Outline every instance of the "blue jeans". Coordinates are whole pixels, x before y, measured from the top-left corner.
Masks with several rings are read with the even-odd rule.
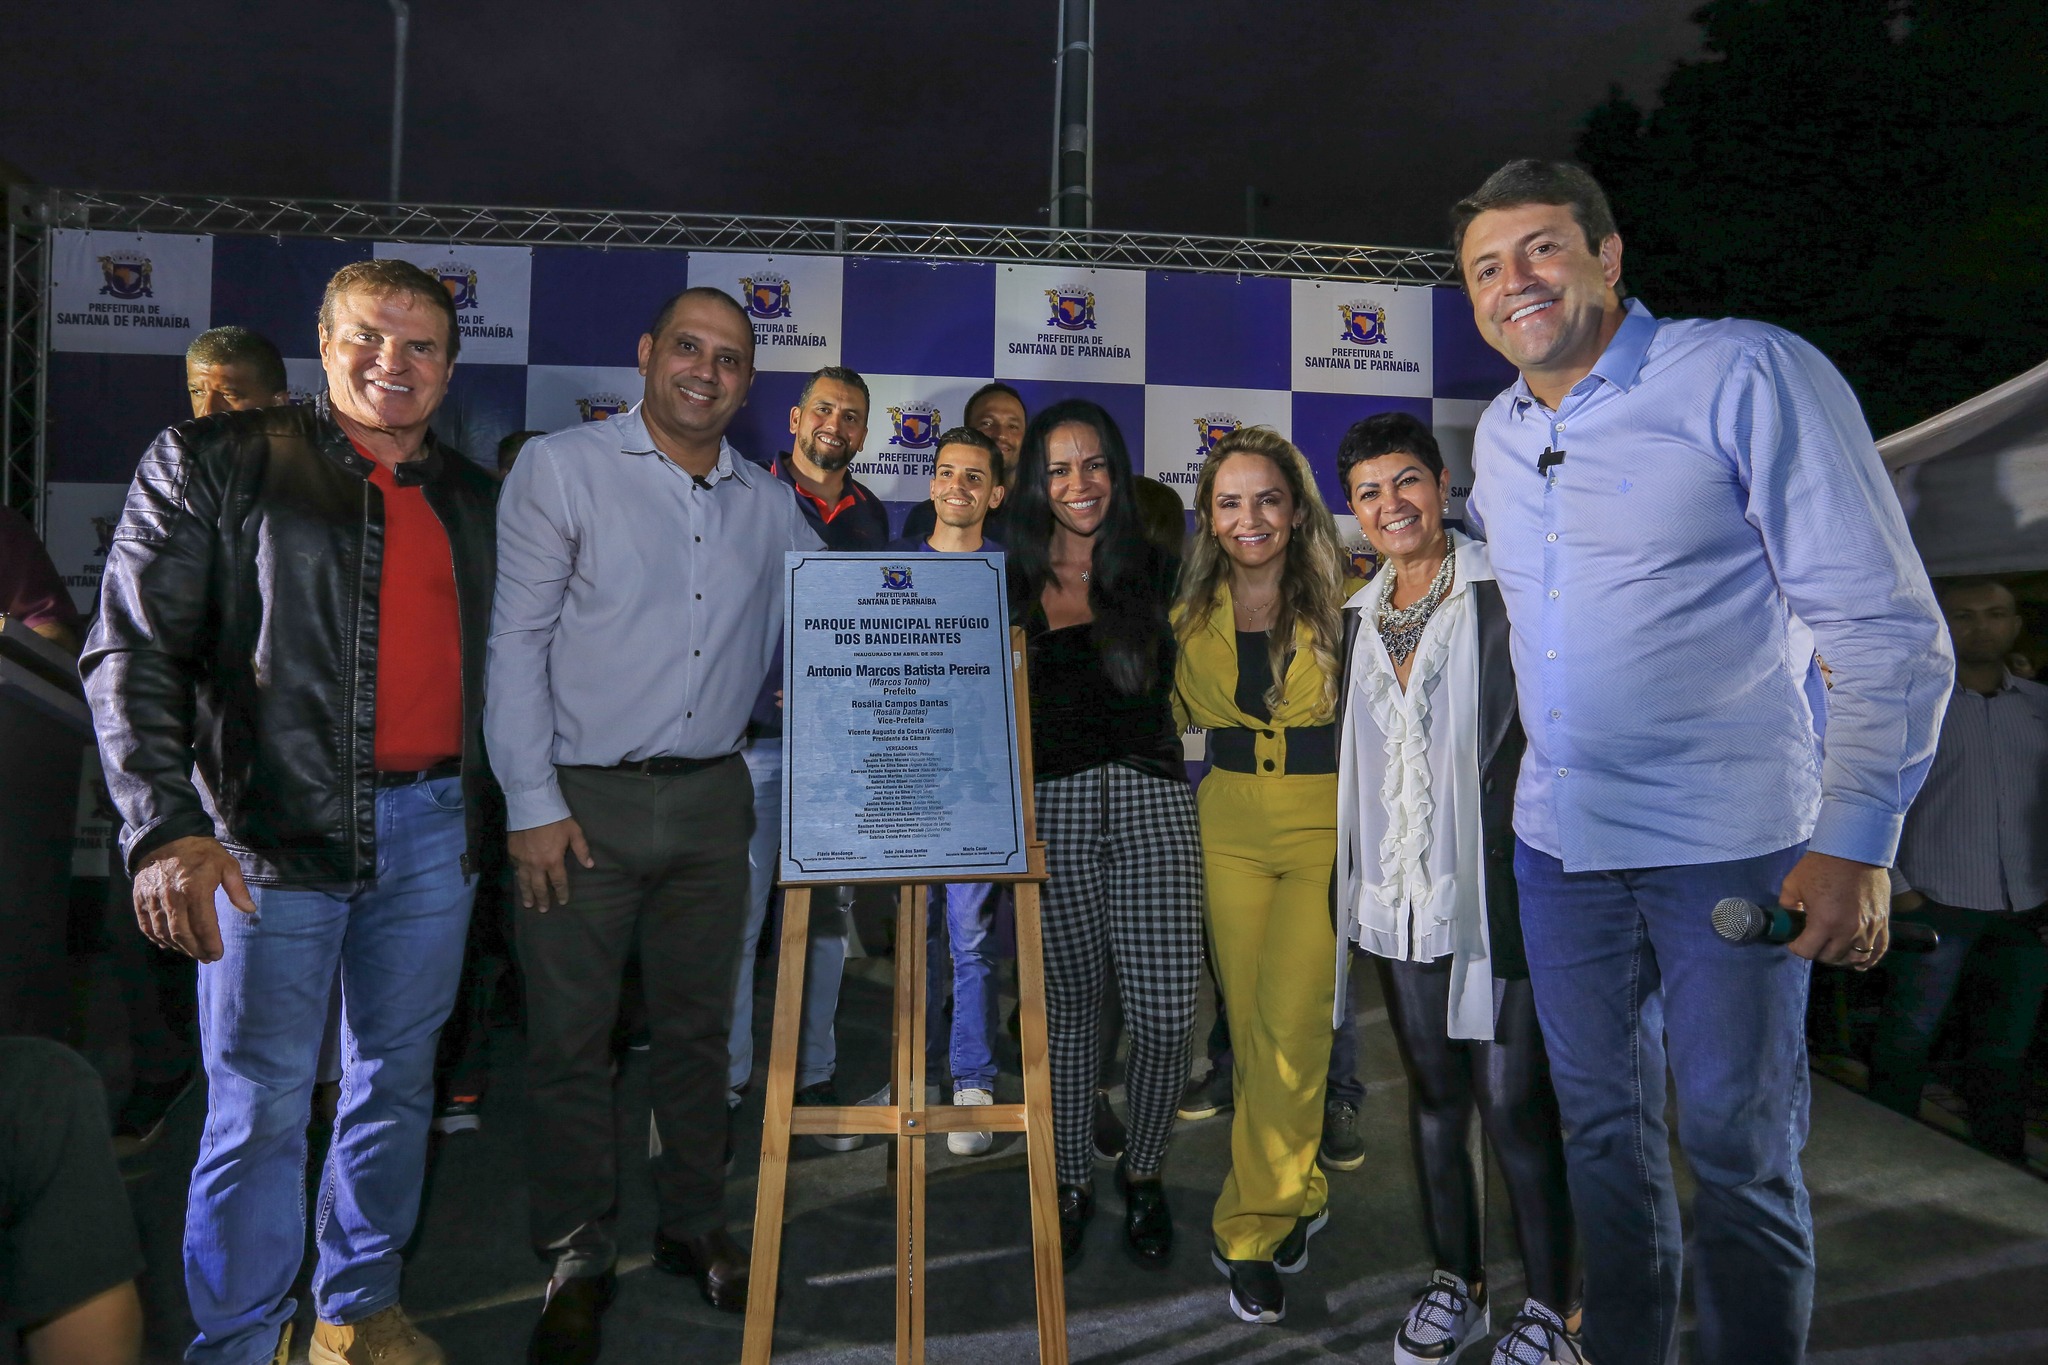
[[[944,912],[927,914],[927,998],[928,1080],[936,1083],[940,1055],[947,1057],[953,1089],[978,1088],[993,1091],[997,1068],[991,1044],[996,1018],[996,1000],[992,985],[993,960],[987,943],[993,926],[992,883],[961,883],[944,885]],[[944,1017],[945,988],[943,975],[936,966],[950,941],[953,1005],[949,1050],[944,1048],[935,1025]]]
[[[426,1156],[437,1033],[452,1009],[475,882],[460,870],[466,842],[461,780],[448,778],[376,792],[377,880],[367,889],[348,895],[285,887],[250,887],[258,911],[244,915],[221,894],[215,904],[225,954],[197,969],[202,1058],[208,1081],[208,1111],[199,1156],[189,1184],[184,1251],[188,1297],[199,1331],[185,1359],[210,1365],[256,1365],[271,1360],[280,1329],[297,1308],[288,1295],[302,1259],[305,1236],[306,1125],[337,968],[341,983],[341,1099],[315,1210],[314,1306],[323,1321],[353,1323],[398,1302],[402,1249],[414,1231]]]
[[[782,739],[778,736],[758,740],[742,753],[754,788],[755,824],[749,850],[748,904],[737,966],[729,1048],[729,1104],[736,1104],[750,1079],[754,1063],[753,1003],[758,945],[778,876],[783,762]],[[833,1078],[836,1065],[835,1016],[843,977],[851,920],[851,888],[814,888],[796,1086],[800,1089]]]
[[[1798,1157],[1807,1137],[1809,1085],[1803,1027],[1810,963],[1779,948],[1727,945],[1711,929],[1711,910],[1725,896],[1770,903],[1804,846],[1744,860],[1684,866],[1574,873],[1518,840],[1515,863],[1523,928],[1539,1014],[1562,1112],[1572,1202],[1586,1256],[1585,1340],[1588,1357],[1602,1365],[1663,1365],[1676,1359],[1682,1238],[1665,1121],[1667,1064],[1677,1086],[1679,1141],[1698,1182],[1695,1210],[1697,1360],[1703,1365],[1794,1365],[1803,1358],[1814,1284],[1813,1230]]]

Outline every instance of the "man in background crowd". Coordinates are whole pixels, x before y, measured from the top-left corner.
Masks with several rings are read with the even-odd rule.
[[[285,365],[275,345],[262,335],[240,326],[219,326],[199,334],[186,349],[187,390],[194,417],[283,405],[289,401]]]
[[[738,749],[782,629],[782,554],[821,547],[786,487],[723,440],[753,381],[754,332],[740,304],[719,290],[698,287],[665,302],[638,343],[644,395],[629,412],[530,442],[504,485],[500,514],[500,573],[490,645],[488,740],[505,795],[519,901],[516,940],[526,983],[529,1205],[533,1248],[552,1267],[544,1306],[528,1345],[531,1365],[586,1364],[599,1356],[601,1317],[615,1293],[619,1195],[611,1036],[628,955],[638,946],[651,1036],[651,1093],[661,1152],[652,1164],[658,1204],[654,1265],[694,1279],[715,1309],[745,1309],[749,1257],[726,1230],[722,1157],[730,1000],[746,904],[752,793]]]
[[[1873,1048],[1869,1094],[1893,1109],[1917,1117],[1931,1048],[1945,1018],[1959,1012],[1968,1018],[1971,1043],[1961,1083],[1971,1135],[1981,1147],[2010,1161],[2024,1160],[2024,1059],[2048,983],[2048,687],[2014,677],[2007,664],[2022,627],[2016,600],[2005,583],[1978,579],[1947,582],[1938,590],[1957,660],[1957,676],[1927,780],[1906,818],[1892,883],[1894,912],[1935,927],[1941,943],[1933,954],[1895,955],[1888,964],[1888,989]],[[1967,971],[1975,987],[1957,995]]]
[[[937,889],[927,916],[927,1076],[950,1075],[954,1105],[991,1106],[998,1067],[992,1050],[998,999],[991,943],[995,885],[988,883],[951,883]],[[997,441],[971,426],[943,432],[937,443],[929,492],[937,515],[934,527],[926,536],[901,538],[895,547],[914,553],[1001,553],[1004,547],[985,532],[987,517],[1002,505],[1006,491],[1006,462]],[[994,1142],[991,1131],[958,1131],[947,1134],[948,1151],[963,1156],[986,1154]],[[951,1027],[940,1027],[945,1018],[946,977],[937,964],[947,960],[950,943],[952,1001]]]
[[[444,1353],[412,1326],[399,1302],[401,1255],[417,1220],[430,1114],[436,1036],[455,994],[479,848],[483,658],[493,574],[493,480],[428,432],[461,345],[452,301],[436,279],[404,261],[348,264],[330,280],[318,316],[327,391],[319,405],[229,413],[167,429],[143,457],[108,555],[100,608],[81,666],[134,885],[136,917],[152,941],[196,958],[209,1115],[186,1202],[186,1290],[199,1333],[186,1355],[196,1365],[286,1358],[305,1231],[305,1126],[335,979],[341,977],[345,1087],[317,1199],[314,1358],[351,1365],[438,1365]]]
[[[0,504],[0,615],[11,618],[73,655],[80,647],[81,619],[63,579],[30,521],[15,509]]]
[[[984,385],[970,396],[965,408],[963,424],[986,435],[997,447],[1005,467],[1013,478],[1028,417],[1021,395],[1010,385],[997,381]],[[910,508],[902,529],[902,539],[920,543],[931,534],[937,520],[934,501],[929,499]],[[986,522],[987,534],[1001,540],[1002,515],[999,505],[991,508]]]
[[[832,365],[812,373],[788,417],[792,448],[771,462],[771,473],[790,489],[801,515],[827,550],[879,551],[889,544],[887,507],[849,472],[867,440],[870,398],[865,380],[854,370]],[[753,789],[756,822],[749,852],[748,914],[740,945],[729,1048],[729,1111],[737,1107],[753,1066],[753,1001],[756,955],[777,873],[782,785],[781,636],[778,630],[773,660],[750,719],[745,757]],[[813,893],[795,1102],[803,1106],[836,1105],[836,1014],[851,930],[854,887],[817,887]],[[849,1151],[861,1145],[859,1137],[818,1135],[812,1140],[829,1151]]]
[[[1702,1365],[1795,1365],[1803,1356],[1814,1295],[1814,1230],[1800,1165],[1810,1094],[1803,1026],[1811,959],[1868,969],[1886,954],[1889,868],[1905,812],[1925,774],[1953,674],[1939,611],[1854,393],[1824,356],[1796,336],[1754,321],[1662,321],[1622,293],[1622,240],[1599,184],[1573,165],[1527,160],[1508,163],[1452,211],[1456,257],[1481,335],[1521,373],[1479,419],[1468,520],[1484,533],[1507,611],[1526,750],[1514,804],[1515,866],[1531,978],[1562,1111],[1572,1199],[1586,1253],[1585,1354],[1600,1365],[1661,1365],[1675,1356],[1684,1247],[1665,1118],[1667,1068],[1676,1085],[1680,1139],[1698,1183],[1692,1243]],[[1789,950],[1721,943],[1709,920],[1723,897],[1803,907],[1806,928]],[[1813,649],[1834,668],[1823,745],[1809,703]],[[1813,645],[1794,644],[1792,615],[1811,627]]]
[[[0,1359],[15,1360],[17,1346],[28,1365],[135,1365],[141,1351],[143,1315],[134,1280],[145,1266],[123,1180],[105,1140],[107,1116],[100,1079],[85,1060],[54,1040],[0,1036]]]
[[[495,458],[496,473],[501,480],[509,475],[520,453],[529,442],[547,434],[538,430],[523,430],[511,433],[502,438],[497,444]]]
[[[57,1037],[65,1032],[69,1001],[65,982],[66,924],[62,896],[11,897],[0,905],[0,996],[0,1032]],[[18,621],[68,655],[78,652],[81,626],[71,595],[32,524],[16,510],[0,505],[0,614]]]

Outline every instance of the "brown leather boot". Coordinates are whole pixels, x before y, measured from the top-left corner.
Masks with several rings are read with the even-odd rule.
[[[438,1344],[418,1331],[400,1306],[395,1304],[356,1323],[341,1325],[319,1320],[314,1331],[309,1354],[310,1365],[446,1365],[446,1356]]]

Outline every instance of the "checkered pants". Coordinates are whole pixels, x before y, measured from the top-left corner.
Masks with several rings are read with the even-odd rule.
[[[1195,807],[1188,785],[1106,763],[1074,775],[1035,783],[1038,832],[1046,844],[1049,876],[1043,902],[1050,1062],[1058,1180],[1071,1186],[1092,1184],[1092,1118],[1098,1070],[1100,1007],[1108,961],[1114,953],[1130,1047],[1126,1082],[1128,1167],[1141,1175],[1160,1169],[1189,1067],[1189,1044],[1201,968],[1203,877]]]

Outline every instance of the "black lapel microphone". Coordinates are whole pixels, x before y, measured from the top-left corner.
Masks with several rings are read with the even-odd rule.
[[[691,477],[696,488],[704,490],[711,490],[713,486],[711,482],[703,476],[692,474]]]
[[[1712,922],[1717,935],[1732,944],[1762,943],[1776,945],[1788,943],[1804,932],[1806,920],[1804,911],[1775,904],[1767,908],[1738,897],[1720,900],[1712,913]],[[1890,922],[1889,948],[1892,952],[1927,953],[1935,951],[1939,945],[1938,931],[1927,924],[1893,918]]]
[[[1561,449],[1552,449],[1547,446],[1545,451],[1541,452],[1536,461],[1536,469],[1539,474],[1547,474],[1549,470],[1563,463],[1568,451]]]

